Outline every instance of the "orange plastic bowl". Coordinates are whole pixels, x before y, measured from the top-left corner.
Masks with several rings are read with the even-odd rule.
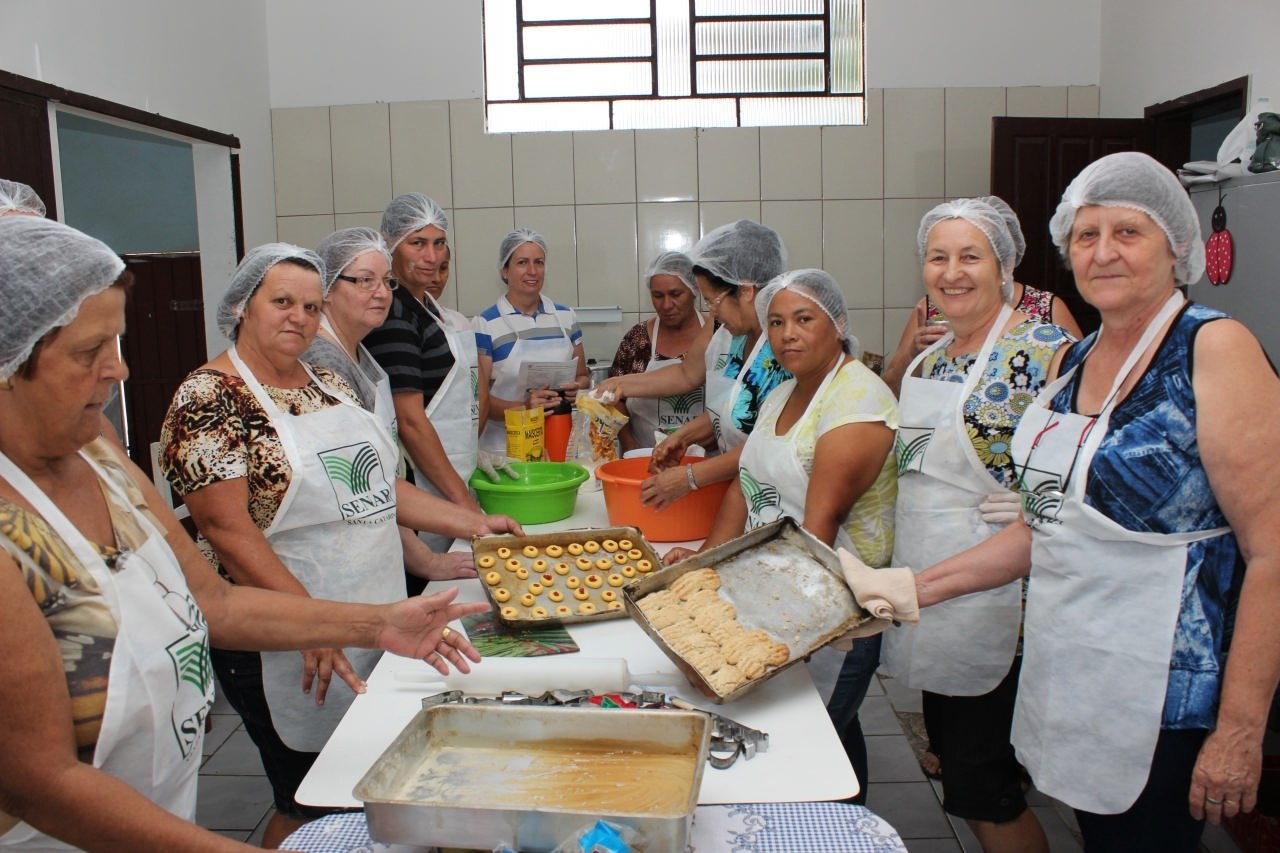
[[[659,511],[644,505],[641,501],[641,483],[649,477],[649,457],[613,460],[598,467],[595,475],[601,481],[610,523],[616,526],[633,526],[639,528],[648,540],[658,542],[679,542],[706,538],[709,533],[722,499],[732,480],[711,484],[694,491]],[[697,464],[706,461],[705,457],[685,456],[680,465]]]

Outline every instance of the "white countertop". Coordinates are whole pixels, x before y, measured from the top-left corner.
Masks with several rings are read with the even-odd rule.
[[[837,800],[854,796],[860,787],[805,664],[797,663],[735,702],[718,705],[709,702],[681,677],[673,663],[632,620],[626,618],[568,626],[583,658],[626,658],[631,673],[663,673],[662,682],[652,686],[769,734],[769,749],[748,760],[740,759],[728,770],[705,769],[699,804],[787,802]],[[357,808],[363,805],[351,795],[354,785],[421,708],[421,698],[438,691],[405,679],[429,679],[435,672],[423,662],[386,654],[368,680],[368,692],[357,697],[295,795],[300,803],[320,807]],[[525,527],[528,534],[609,525],[600,491],[580,493],[574,516],[561,522]],[[484,600],[479,580],[454,581],[460,588],[459,600]],[[501,659],[500,666],[525,665],[536,668],[541,658]],[[672,547],[672,543],[657,547],[661,553]]]

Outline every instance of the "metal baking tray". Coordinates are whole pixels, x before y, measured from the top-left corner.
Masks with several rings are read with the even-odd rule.
[[[612,589],[618,602],[623,602],[622,587],[614,587],[604,584],[599,588],[579,587],[588,591],[588,600],[596,605],[597,612],[590,614],[576,613],[578,601],[567,595],[561,603],[571,606],[575,612],[557,617],[545,595],[538,596],[538,606],[545,606],[553,612],[548,617],[534,618],[528,615],[528,608],[518,606],[518,600],[540,573],[532,569],[533,558],[525,557],[520,550],[529,544],[543,550],[549,545],[563,546],[576,542],[628,539],[653,567],[651,574],[662,567],[661,559],[639,529],[631,526],[613,527],[575,529],[520,537],[508,534],[480,536],[472,538],[472,547],[476,559],[486,555],[494,556],[497,565],[491,569],[477,568],[485,593],[500,621],[510,627],[527,628],[543,625],[588,622],[625,617],[625,609],[608,610],[600,594]],[[580,582],[588,575],[600,572],[595,569],[584,571],[576,567],[575,558],[566,554],[561,559],[571,566],[569,574],[561,576],[551,572],[555,578],[555,588],[569,593],[563,584],[565,579],[575,576]],[[512,591],[512,598],[505,604],[494,600],[494,588],[484,581],[485,573],[494,570],[500,572],[503,580],[502,586]],[[519,580],[503,566],[507,559],[516,559],[531,572],[528,580]],[[515,606],[519,614],[514,618],[502,616],[503,607]],[[503,547],[511,548],[512,553],[510,558],[499,558],[496,551]],[[591,556],[593,560],[612,555],[603,551]],[[625,578],[624,586],[645,575],[637,573],[635,578]]]
[[[701,712],[491,705],[441,705],[422,709],[358,782],[352,794],[364,803],[371,836],[381,842],[490,850],[501,844],[530,853],[545,853],[599,819],[634,827],[644,839],[634,849],[654,853],[685,850],[691,817],[696,807],[710,739],[709,717]]]
[[[846,583],[836,553],[788,517],[762,526],[714,548],[693,555],[624,587],[624,607],[638,625],[650,636],[698,690],[716,704],[736,699],[851,629],[872,618],[858,605]],[[736,607],[738,621],[748,630],[762,629],[788,647],[789,657],[785,664],[767,669],[762,677],[745,682],[727,694],[720,694],[693,665],[672,649],[635,603],[649,593],[662,589],[686,572],[705,567],[715,568],[721,577],[720,595]]]

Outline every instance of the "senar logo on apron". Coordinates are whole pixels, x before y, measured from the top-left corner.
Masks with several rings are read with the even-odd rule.
[[[387,512],[394,512],[395,505],[392,499],[392,488],[385,476],[378,453],[368,441],[316,453],[325,469],[343,520],[352,523],[378,523]]]
[[[174,704],[171,715],[172,730],[181,755],[185,760],[200,746],[206,718],[212,705],[200,703],[200,698],[212,693],[213,676],[208,639],[208,627],[202,612],[189,591],[168,588],[148,562],[147,569],[153,578],[152,584],[183,627],[183,634],[166,646],[165,650],[173,665],[177,689],[181,699]],[[184,707],[196,709],[190,713],[181,712]],[[133,552],[128,557],[137,557]]]

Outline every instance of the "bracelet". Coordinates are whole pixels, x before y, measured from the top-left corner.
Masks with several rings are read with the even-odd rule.
[[[696,480],[692,464],[688,464],[686,468],[688,484],[691,490],[697,491],[700,487]]]

